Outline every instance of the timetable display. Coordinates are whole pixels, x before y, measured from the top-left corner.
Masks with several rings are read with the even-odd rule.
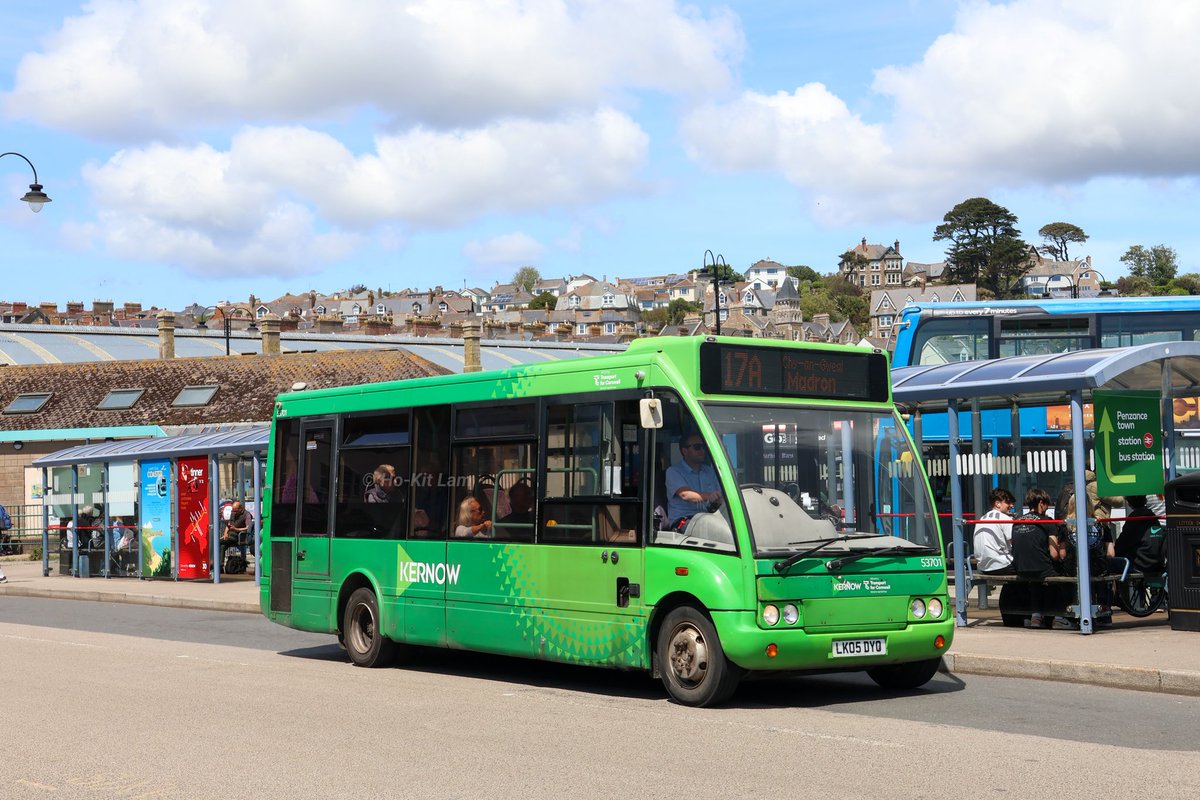
[[[786,348],[707,342],[700,347],[700,368],[701,390],[709,394],[762,395],[789,397],[885,402],[890,398],[886,359],[882,354]]]

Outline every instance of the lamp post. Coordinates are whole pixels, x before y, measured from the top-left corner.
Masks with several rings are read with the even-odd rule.
[[[20,199],[29,205],[31,210],[36,213],[40,212],[43,205],[52,201],[42,190],[44,188],[38,181],[36,169],[32,163],[27,157],[20,153],[8,151],[0,154],[0,158],[11,155],[17,156],[26,161],[29,165],[33,173],[34,181],[30,186],[30,190]]]
[[[238,306],[208,306],[201,311],[201,319],[197,324],[197,329],[207,331],[207,321],[218,312],[221,314],[224,334],[226,355],[231,355],[231,347],[230,343],[232,320],[239,315],[243,315],[250,320],[247,330],[257,331],[256,321],[251,313]],[[206,318],[203,313],[212,310],[213,314]]]
[[[721,280],[718,270],[719,266],[729,269],[722,255],[714,255],[710,249],[704,253],[701,273],[711,270],[711,279],[714,295],[714,308],[716,320],[715,325],[715,332],[718,337],[721,333],[721,309],[719,288]],[[702,321],[703,319],[703,307],[702,309]]]

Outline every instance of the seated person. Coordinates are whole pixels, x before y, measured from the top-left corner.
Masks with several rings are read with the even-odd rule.
[[[534,503],[534,494],[532,488],[524,481],[518,481],[508,491],[508,498],[511,512],[497,520],[496,533],[508,537],[533,538],[533,526],[535,522]]]
[[[380,464],[373,473],[371,486],[365,491],[364,498],[365,503],[387,503],[392,501],[392,497],[397,487],[397,481],[395,469],[391,464]]]
[[[250,520],[250,513],[246,511],[242,502],[235,500],[231,507],[229,519],[222,532],[220,543],[223,547],[230,546],[240,546],[242,542],[242,536],[248,532]]]
[[[684,435],[679,444],[682,462],[669,467],[666,472],[666,486],[668,498],[667,517],[668,530],[681,530],[694,515],[709,511],[713,504],[719,504],[722,499],[718,477],[713,467],[707,460],[707,450],[702,438],[698,433],[692,432]]]
[[[482,505],[474,496],[468,496],[460,503],[457,526],[454,533],[455,538],[490,538],[492,534],[492,521],[485,518],[485,514]]]

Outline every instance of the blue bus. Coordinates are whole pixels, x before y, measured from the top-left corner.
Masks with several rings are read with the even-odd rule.
[[[893,368],[990,359],[1011,356],[1051,354],[1086,349],[1131,346],[1159,342],[1200,340],[1200,296],[1149,297],[952,302],[908,306],[900,312],[894,339]]]

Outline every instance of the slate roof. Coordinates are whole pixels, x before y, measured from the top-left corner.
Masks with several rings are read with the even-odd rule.
[[[51,399],[36,413],[0,414],[0,429],[9,431],[103,427],[117,425],[157,425],[165,427],[262,422],[270,419],[275,396],[303,380],[310,389],[446,374],[450,371],[404,350],[357,350],[265,356],[188,358],[49,365],[7,366],[0,373],[0,410],[22,393],[52,393]],[[171,404],[184,386],[219,385],[210,403],[203,407],[176,407]],[[97,410],[110,389],[141,388],[147,390],[131,409]]]

